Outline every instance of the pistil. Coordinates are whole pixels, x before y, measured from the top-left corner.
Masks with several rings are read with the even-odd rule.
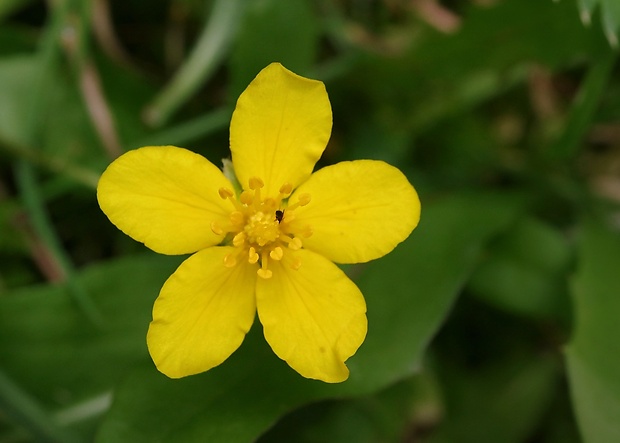
[[[230,224],[223,225],[216,222],[211,222],[211,230],[218,235],[232,235],[228,239],[238,251],[227,255],[224,259],[224,265],[228,267],[236,266],[240,261],[246,260],[250,264],[259,264],[257,275],[268,280],[274,274],[269,268],[270,260],[281,261],[287,253],[292,255],[292,259],[288,262],[291,269],[299,269],[302,261],[292,252],[302,248],[303,244],[300,237],[306,238],[313,234],[310,226],[306,226],[299,230],[292,231],[290,223],[294,218],[294,209],[309,204],[311,199],[309,194],[301,194],[294,203],[287,204],[293,189],[289,182],[282,185],[276,198],[261,196],[261,190],[264,186],[264,182],[258,177],[251,177],[247,187],[236,200],[233,191],[227,188],[221,188],[218,192],[221,198],[230,201],[233,207],[229,217]],[[241,255],[245,255],[246,259],[240,259]]]

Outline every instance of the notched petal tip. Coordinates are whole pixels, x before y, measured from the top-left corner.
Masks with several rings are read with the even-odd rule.
[[[420,200],[415,190],[401,171],[385,162],[373,160],[357,160],[339,163],[326,167],[316,172],[292,194],[291,200],[304,193],[311,194],[315,204],[299,207],[295,212],[295,217],[290,228],[302,230],[306,225],[312,226],[312,235],[304,241],[304,247],[312,250],[338,263],[360,263],[378,258],[388,253],[408,237],[419,222],[420,214]]]
[[[149,146],[127,152],[110,164],[98,181],[97,196],[100,207],[114,225],[131,237],[157,252],[170,255],[191,253],[220,242],[223,236],[213,233],[209,226],[212,221],[226,223],[229,205],[218,196],[217,189],[230,188],[231,184],[223,175],[220,170],[205,158],[188,150],[172,146]]]
[[[256,278],[255,267],[242,263],[229,267],[225,266],[224,259],[234,252],[234,247],[212,247],[196,253],[181,264],[164,285],[153,307],[153,320],[150,324],[147,336],[147,343],[150,355],[159,371],[171,378],[179,378],[207,371],[224,362],[242,343],[254,320],[256,309],[254,293]]]
[[[261,177],[265,184],[264,195],[275,197],[283,183],[290,183],[293,188],[307,178],[326,147],[332,129],[332,110],[323,82],[302,77],[290,71],[278,63],[272,63],[261,71],[240,96],[231,120],[230,135],[230,143],[233,161],[237,175],[242,186],[247,187],[249,179],[254,176]]]
[[[357,287],[337,266],[315,253],[303,249],[295,252],[304,264],[297,270],[291,269],[291,261],[295,258],[285,254],[282,260],[273,263],[273,275],[270,280],[257,280],[257,306],[265,337],[274,352],[303,377],[335,384],[348,379],[349,371],[345,364],[346,360],[354,355],[365,339],[367,331],[366,306],[362,295]]]

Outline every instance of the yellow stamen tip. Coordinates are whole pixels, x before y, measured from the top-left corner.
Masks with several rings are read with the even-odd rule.
[[[272,277],[272,271],[268,269],[261,269],[263,268],[257,270],[258,277],[259,276],[264,279],[268,279]]]
[[[249,185],[250,189],[254,190],[259,189],[264,187],[264,183],[260,178],[256,177],[251,177],[249,180]]]
[[[223,235],[224,233],[223,229],[222,229],[216,221],[213,221],[210,225],[212,232],[217,235]]]
[[[290,268],[294,270],[298,270],[301,266],[301,259],[298,257],[294,257],[293,260],[290,265]]]
[[[295,237],[289,242],[288,247],[293,250],[299,250],[302,246],[302,241],[297,237]]]
[[[218,191],[219,196],[223,199],[227,199],[234,196],[233,191],[227,188],[220,188]]]
[[[279,191],[280,193],[281,194],[285,196],[289,195],[292,191],[292,186],[290,183],[286,183],[282,185]]]
[[[254,264],[258,262],[259,256],[256,251],[254,247],[250,247],[248,254],[248,262],[252,264]]]
[[[284,254],[284,251],[282,247],[278,246],[271,250],[269,255],[272,259],[277,261],[281,260]]]
[[[298,202],[300,206],[304,206],[308,204],[311,200],[311,198],[310,194],[303,194],[299,196],[299,198]]]
[[[231,254],[227,254],[224,258],[224,264],[225,266],[230,268],[235,266],[237,262],[235,257]]]
[[[234,246],[238,247],[243,245],[245,241],[246,237],[246,234],[243,232],[239,232],[239,233],[235,235],[232,242]]]
[[[312,228],[309,226],[305,226],[307,227],[304,227],[301,233],[303,237],[308,238],[312,236],[313,232]]]

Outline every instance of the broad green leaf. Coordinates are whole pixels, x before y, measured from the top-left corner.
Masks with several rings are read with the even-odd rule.
[[[440,401],[440,389],[433,374],[423,372],[395,384],[373,395],[350,399],[325,401],[308,405],[287,415],[259,439],[257,443],[317,443],[340,443],[345,442],[366,443],[411,441],[402,437],[408,436],[419,430],[427,429],[440,419],[443,411]]]
[[[153,301],[165,279],[173,270],[179,259],[150,254],[121,259],[88,268],[80,273],[77,278],[104,316],[105,324],[100,330],[92,326],[76,307],[64,286],[41,285],[8,292],[0,298],[0,364],[5,373],[24,387],[47,408],[54,410],[71,405],[110,390],[119,378],[135,363],[147,359],[145,337]]]
[[[519,443],[528,441],[550,403],[558,385],[559,363],[550,356],[544,357],[530,353],[519,356],[473,370],[446,365],[438,371],[445,374],[441,380],[446,402],[445,419],[427,441],[431,443]]]
[[[549,318],[566,317],[570,309],[565,277],[569,270],[571,255],[568,239],[552,227],[532,217],[524,217],[490,247],[489,254],[473,275],[469,285],[472,294],[502,309],[536,318]]]
[[[468,194],[444,199],[424,205],[421,224],[410,238],[389,255],[368,265],[349,269],[352,274],[361,273],[357,281],[366,298],[368,307],[369,331],[366,341],[348,364],[351,371],[350,379],[342,384],[332,385],[304,379],[275,357],[261,336],[259,324],[255,326],[239,350],[224,364],[206,373],[178,380],[171,380],[160,374],[149,364],[129,377],[115,395],[115,401],[99,435],[98,442],[198,442],[207,441],[232,443],[253,441],[284,414],[299,406],[316,400],[370,394],[416,372],[424,350],[446,316],[487,241],[511,223],[519,210],[521,199],[511,195]]]
[[[620,30],[620,3],[616,0],[577,0],[581,13],[582,19],[586,24],[590,24],[592,14],[598,5],[601,13],[603,27],[608,39],[613,46],[618,47],[618,33]]]
[[[566,353],[572,398],[577,420],[585,443],[606,443],[620,441],[620,348],[620,321],[620,282],[618,271],[620,267],[620,234],[592,219],[583,224],[580,241],[578,272],[572,283],[576,319],[574,332]]]

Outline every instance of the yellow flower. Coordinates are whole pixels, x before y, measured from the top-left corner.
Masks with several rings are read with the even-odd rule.
[[[222,363],[240,346],[257,312],[267,341],[276,354],[304,377],[331,382],[345,381],[349,372],[344,362],[357,351],[367,333],[366,305],[360,290],[334,263],[362,263],[385,255],[406,238],[418,223],[420,211],[418,196],[402,172],[382,161],[362,160],[339,163],[311,173],[329,140],[332,123],[331,108],[323,82],[303,78],[274,63],[262,70],[239,98],[230,125],[230,145],[235,175],[243,189],[236,192],[233,183],[212,163],[193,152],[172,146],[145,147],[125,153],[109,166],[99,181],[97,196],[101,209],[119,229],[156,252],[166,254],[192,254],[166,281],[155,303],[147,338],[148,349],[158,369],[172,379],[203,372]]]

